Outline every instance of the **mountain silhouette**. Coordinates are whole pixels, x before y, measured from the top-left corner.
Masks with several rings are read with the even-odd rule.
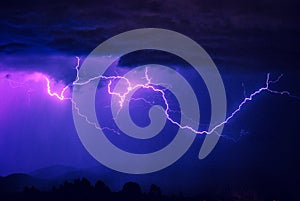
[[[68,166],[58,165],[54,165],[56,166],[52,166],[38,169],[29,173],[29,175],[39,178],[46,179],[51,179],[60,177],[67,174],[71,172],[75,172],[79,170],[78,169]]]
[[[0,180],[0,192],[18,192],[22,191],[25,187],[30,186],[36,186],[40,188],[41,189],[48,189],[50,188],[49,183],[48,181],[25,174],[12,174],[5,177],[1,177]]]

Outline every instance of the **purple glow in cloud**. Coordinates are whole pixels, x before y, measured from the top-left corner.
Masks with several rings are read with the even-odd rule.
[[[169,105],[168,101],[166,97],[163,89],[159,89],[158,85],[154,83],[151,83],[151,79],[147,73],[147,67],[145,73],[145,79],[148,81],[144,84],[133,84],[130,80],[125,77],[121,76],[100,76],[94,77],[82,83],[78,82],[79,79],[78,74],[80,63],[80,58],[76,57],[77,61],[76,70],[76,79],[72,84],[64,86],[61,82],[57,83],[52,79],[48,76],[37,72],[30,74],[22,72],[16,72],[12,74],[8,73],[2,73],[1,77],[6,78],[11,88],[21,88],[25,90],[29,101],[30,99],[30,93],[33,89],[32,88],[33,83],[44,85],[49,96],[54,97],[61,101],[66,100],[71,100],[73,104],[77,105],[76,104],[71,97],[65,95],[70,93],[70,86],[75,85],[83,85],[87,84],[92,81],[100,78],[109,80],[107,87],[107,92],[112,95],[116,96],[120,99],[119,102],[120,108],[122,108],[127,95],[132,91],[138,88],[150,89],[161,94],[162,99],[163,98],[166,108],[164,112],[167,119],[181,129],[187,129],[191,131],[196,134],[210,134],[214,132],[218,128],[228,123],[237,113],[241,111],[242,107],[248,102],[252,101],[254,97],[261,93],[266,91],[272,93],[276,94],[287,95],[290,97],[300,99],[299,97],[291,95],[288,91],[278,91],[270,89],[270,84],[274,84],[280,81],[280,78],[284,75],[281,75],[274,80],[270,80],[270,74],[267,74],[266,82],[264,87],[262,87],[255,91],[247,97],[239,104],[238,108],[231,113],[224,121],[217,124],[209,131],[204,130],[200,131],[194,129],[188,125],[182,125],[171,118],[169,112],[170,112]],[[124,93],[116,92],[112,91],[111,86],[113,81],[123,79],[126,84]],[[86,116],[80,112],[80,108],[75,107],[80,115],[85,118],[88,123],[94,125],[98,129],[102,129],[97,126],[95,122],[90,122]],[[0,89],[5,87],[0,85]]]

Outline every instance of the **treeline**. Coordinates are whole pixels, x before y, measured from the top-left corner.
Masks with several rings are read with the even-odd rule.
[[[184,198],[182,195],[166,196],[162,194],[160,187],[154,184],[151,185],[148,192],[142,192],[141,188],[139,184],[135,182],[128,182],[124,184],[122,190],[118,192],[112,192],[110,188],[102,181],[97,181],[94,186],[87,178],[83,178],[81,179],[77,179],[72,182],[66,181],[62,184],[58,186],[52,188],[50,192],[41,191],[37,188],[33,186],[25,187],[23,191],[21,192],[4,193],[0,194],[0,200],[6,201],[15,200],[29,200],[33,201],[38,200],[48,201],[53,200],[70,200],[75,201],[79,200],[86,201],[123,201],[121,200],[128,201],[128,200],[135,201],[172,201],[178,201],[191,200],[193,199]]]
[[[219,200],[226,201],[247,201],[270,200],[278,200],[276,199],[269,199],[263,198],[263,199],[254,192],[245,191],[239,192],[235,192],[229,191],[212,195],[210,194],[194,196],[195,197],[187,197],[180,193],[173,195],[164,195],[161,191],[160,187],[154,184],[152,184],[147,192],[143,192],[139,184],[135,182],[128,182],[124,184],[122,190],[118,192],[114,192],[103,182],[99,180],[93,185],[86,177],[81,179],[77,179],[72,182],[66,181],[61,185],[53,187],[51,191],[42,191],[33,186],[27,187],[26,186],[22,192],[14,192],[8,193],[8,192],[0,194],[0,201],[27,200],[34,201],[38,200],[49,201],[59,200],[86,201],[203,201],[201,200],[210,201]]]

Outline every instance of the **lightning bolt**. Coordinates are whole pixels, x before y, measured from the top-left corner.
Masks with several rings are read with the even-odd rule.
[[[45,79],[47,83],[47,92],[50,96],[54,97],[53,96],[62,101],[63,100],[70,99],[72,98],[66,98],[64,95],[65,91],[70,87],[68,85],[64,87],[60,93],[52,92],[51,93],[50,81],[45,75]]]
[[[101,128],[94,122],[90,121],[86,115],[82,114],[73,99],[65,96],[64,94],[67,89],[71,86],[78,85],[82,86],[100,78],[102,79],[109,80],[107,87],[107,91],[110,95],[119,97],[119,102],[120,108],[122,108],[127,95],[132,91],[139,88],[150,89],[155,92],[160,93],[165,105],[164,113],[167,119],[172,123],[177,126],[181,129],[185,129],[191,131],[196,134],[211,134],[217,130],[220,127],[226,124],[235,116],[239,113],[247,102],[252,102],[253,98],[260,94],[264,92],[268,92],[274,94],[286,95],[292,98],[300,99],[299,97],[293,95],[287,91],[278,91],[270,89],[270,85],[279,82],[283,75],[283,73],[274,80],[270,80],[270,73],[267,74],[265,85],[255,91],[247,97],[245,91],[244,83],[243,85],[244,89],[244,94],[245,98],[239,105],[224,121],[217,124],[210,130],[205,130],[199,131],[194,129],[188,125],[182,125],[176,121],[171,118],[170,113],[172,111],[169,106],[164,89],[160,89],[159,85],[151,82],[151,79],[148,74],[148,68],[146,68],[145,73],[145,78],[147,82],[144,84],[137,84],[133,85],[130,80],[125,77],[121,76],[106,76],[100,75],[89,79],[83,82],[79,82],[79,74],[80,58],[76,57],[77,61],[76,70],[76,78],[74,82],[67,86],[62,89],[60,93],[52,92],[50,80],[45,76],[45,79],[47,83],[47,91],[50,96],[55,97],[61,101],[66,100],[71,100],[72,103],[79,116],[85,119],[86,122],[92,125],[97,129],[101,130],[106,129],[114,132],[120,134],[113,129],[105,127],[106,128]],[[114,92],[111,88],[112,84],[116,80],[123,80],[127,83],[126,91],[122,93],[118,92]],[[142,100],[148,103],[144,98],[132,99],[135,100]]]

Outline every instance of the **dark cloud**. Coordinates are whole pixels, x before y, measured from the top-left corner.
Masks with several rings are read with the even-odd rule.
[[[245,2],[241,3],[236,0],[224,1],[198,0],[184,1],[174,0],[159,1],[151,0],[141,1],[135,0],[125,1],[117,0],[115,1],[59,1],[55,2],[51,1],[35,2],[20,2],[2,6],[2,11],[1,18],[7,20],[12,23],[29,25],[32,24],[48,25],[57,26],[64,24],[68,25],[67,29],[74,27],[74,26],[95,25],[101,26],[101,24],[111,25],[122,24],[117,22],[123,22],[133,20],[132,23],[138,24],[144,19],[157,23],[164,18],[168,20],[180,25],[189,24],[198,25],[193,28],[209,28],[213,29],[220,28],[224,26],[231,26],[238,29],[261,28],[269,29],[272,27],[277,28],[290,27],[297,24],[297,1],[292,0],[286,1],[261,1],[257,0],[249,2]]]
[[[242,2],[235,0],[224,1],[208,0],[174,1],[168,0],[164,1],[150,0],[143,1],[133,0],[124,2],[120,0],[112,1],[103,1],[42,1],[19,1],[10,1],[3,4],[1,8],[0,19],[0,42],[1,54],[43,54],[47,55],[51,54],[78,55],[86,55],[103,41],[119,33],[137,28],[154,27],[169,29],[185,34],[195,40],[209,52],[219,65],[226,63],[247,68],[258,69],[252,65],[264,66],[266,71],[270,65],[275,69],[282,65],[295,66],[295,56],[299,54],[297,46],[299,31],[297,8],[298,2],[294,0],[284,1],[260,1]]]
[[[3,52],[8,53],[12,53],[18,51],[19,51],[26,48],[29,45],[21,43],[14,42],[16,43],[11,43],[0,45],[0,51]]]

